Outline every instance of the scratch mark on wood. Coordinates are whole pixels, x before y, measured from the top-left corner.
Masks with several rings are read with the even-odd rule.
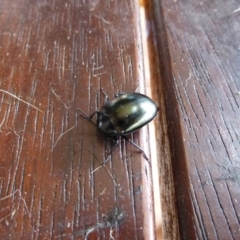
[[[12,193],[11,194],[0,199],[0,201],[2,201],[8,198],[13,197],[18,191],[21,200],[22,200],[27,212],[29,217],[31,217],[31,215],[26,204],[26,202],[24,198],[23,198],[20,190],[18,189],[16,190]],[[13,212],[10,214],[13,214],[14,210]]]
[[[11,216],[11,218],[12,220],[16,212],[16,209],[14,209],[13,212],[0,219],[0,223],[1,222],[7,218],[7,217]],[[8,224],[7,223],[7,225],[8,225]]]
[[[106,20],[102,17],[97,15],[92,15],[95,17],[101,20],[105,23],[108,24],[112,24],[110,22]]]
[[[235,13],[240,11],[240,7],[236,9],[232,12]]]
[[[0,92],[3,92],[13,97],[14,98],[15,98],[22,102],[35,109],[42,113],[44,112],[35,106],[25,101],[13,94],[9,92],[2,89],[0,89]]]
[[[58,96],[52,87],[51,90],[53,94],[54,94],[58,101],[59,100],[64,106],[64,107],[68,109],[69,108],[62,100],[59,95]]]
[[[76,124],[69,129],[61,134],[56,141],[53,146],[51,150],[51,152],[56,145],[60,138],[68,132],[72,130],[72,129],[76,127]]]

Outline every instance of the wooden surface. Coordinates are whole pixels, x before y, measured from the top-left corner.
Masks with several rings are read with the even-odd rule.
[[[154,239],[154,231],[151,174],[147,163],[136,148],[123,140],[105,167],[93,172],[105,159],[111,148],[111,143],[104,140],[97,132],[93,125],[79,116],[78,108],[89,114],[102,106],[104,97],[100,92],[101,87],[112,99],[117,92],[133,92],[139,84],[139,91],[144,91],[143,62],[138,3],[134,1],[76,1],[54,1],[0,0],[0,54],[1,64],[0,91],[1,161],[0,192],[1,199],[0,220],[0,237],[4,239]],[[148,143],[147,127],[141,134],[137,133],[129,137],[141,146]],[[150,154],[146,146],[146,154]]]
[[[131,0],[105,1],[80,1],[68,0],[62,1],[0,0],[0,182],[0,235],[2,239],[160,239],[240,239],[240,190],[239,185],[240,167],[239,120],[240,116],[239,43],[240,3],[236,1],[212,0],[205,1],[189,0],[140,2]],[[111,142],[104,140],[96,131],[93,125],[79,116],[78,108],[89,114],[93,112],[103,104],[103,97],[99,91],[102,87],[112,99],[115,93],[122,91],[129,92],[134,91],[138,85],[141,92],[151,95],[161,109],[155,121],[156,140],[154,140],[154,123],[129,137],[140,145],[151,158],[153,170],[130,143],[122,141],[105,167],[93,172],[106,157],[111,148]],[[149,57],[150,63],[150,82],[146,61]],[[145,8],[146,22],[139,21]],[[157,208],[159,194],[161,198],[161,207]],[[150,51],[146,54],[145,37]],[[154,158],[155,141],[158,159]]]
[[[240,183],[239,179],[240,173],[240,130],[239,126],[240,112],[240,82],[239,78],[240,68],[239,46],[240,42],[240,5],[239,1],[212,0],[208,1],[161,1],[162,5],[156,0],[153,4],[153,14],[156,25],[155,34],[158,45],[161,80],[165,97],[165,104],[172,161],[178,212],[180,234],[182,239],[240,239]]]

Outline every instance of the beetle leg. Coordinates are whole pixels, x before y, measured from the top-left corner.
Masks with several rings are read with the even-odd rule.
[[[88,118],[91,120],[96,113],[98,113],[98,111],[96,111],[92,113]]]
[[[148,161],[149,164],[151,164],[148,158],[143,150],[144,149],[142,149],[135,143],[130,139],[125,136],[126,135],[121,135],[122,139],[123,138],[132,144],[142,153],[144,158]]]
[[[118,145],[119,144],[119,140],[117,139],[115,142],[115,144],[112,148],[108,154],[107,158],[103,161],[105,162],[102,162],[100,166],[93,170],[93,172],[94,172],[100,168],[105,166],[105,165],[109,159],[110,156],[115,149]]]
[[[81,110],[79,108],[77,109],[81,112],[80,116],[86,119],[90,122],[96,127],[98,126],[92,121],[93,116],[97,113],[99,112],[97,111],[96,111],[89,116]]]
[[[119,143],[119,140],[116,140],[115,144],[110,151],[111,152],[109,152],[107,157],[101,165],[104,166],[107,162],[108,161],[110,156],[114,150],[115,150]]]

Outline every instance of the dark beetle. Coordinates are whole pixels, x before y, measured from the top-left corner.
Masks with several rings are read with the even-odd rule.
[[[111,150],[108,156],[105,160],[102,165],[103,165],[107,162],[108,158],[112,152],[117,146],[119,142],[120,136],[130,142],[143,153],[144,157],[148,160],[148,159],[143,150],[131,140],[124,136],[134,132],[153,120],[156,115],[158,111],[158,108],[154,102],[150,98],[145,95],[138,93],[120,93],[116,94],[114,99],[108,102],[108,95],[102,90],[105,96],[104,103],[100,111],[96,111],[88,117],[84,112],[78,109],[83,115],[81,116],[92,122],[101,133],[104,136],[113,140],[115,144]],[[97,122],[96,124],[91,120],[96,113],[97,115]]]

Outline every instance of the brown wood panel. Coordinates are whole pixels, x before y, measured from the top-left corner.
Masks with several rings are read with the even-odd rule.
[[[161,72],[160,84],[163,88],[170,146],[172,157],[173,175],[175,186],[181,239],[240,239],[240,190],[239,186],[240,166],[240,147],[239,143],[240,137],[239,123],[240,115],[240,82],[239,78],[240,68],[239,46],[240,42],[240,10],[239,1],[210,0],[206,1],[187,0],[177,1],[164,0],[160,2],[156,0],[153,4],[152,12],[155,23],[155,33],[159,56],[158,66]],[[163,228],[165,236],[169,236],[169,228]]]
[[[112,239],[155,239],[154,217],[162,216],[164,239],[187,239],[240,239],[240,202],[239,179],[240,169],[239,126],[239,36],[239,3],[235,0],[227,2],[223,0],[198,1],[194,0],[141,2],[140,6],[146,10],[145,33],[140,31],[140,16],[138,2],[130,0],[112,1],[83,1],[71,0],[59,1],[1,0],[0,5],[0,147],[0,236],[5,239]],[[134,147],[123,141],[113,154],[106,167],[93,172],[106,157],[111,148],[111,143],[100,136],[92,124],[79,117],[78,108],[90,114],[104,102],[99,90],[103,87],[111,99],[118,91],[134,91],[138,84],[142,93],[146,89],[157,101],[160,110],[156,120],[157,144],[160,176],[153,176],[153,184],[160,183],[163,214],[153,213],[151,172],[147,163]],[[152,126],[144,129],[130,137],[151,156],[149,145]],[[150,84],[146,66],[142,63],[147,57],[142,42],[146,36],[148,41],[150,65]],[[155,219],[159,240],[161,236],[161,220]],[[152,154],[152,164],[154,172],[158,166]]]
[[[154,231],[151,174],[148,164],[137,150],[129,143],[122,141],[105,167],[93,172],[106,157],[111,148],[111,144],[103,139],[96,131],[93,125],[79,116],[78,108],[89,114],[93,112],[103,104],[103,97],[99,91],[101,87],[112,99],[114,94],[122,91],[133,92],[139,84],[140,92],[144,92],[144,74],[138,3],[131,0],[106,1],[62,0],[54,1],[12,0],[0,0],[0,7],[0,129],[0,170],[0,235],[2,239],[154,239]],[[148,132],[145,128],[131,137],[133,141],[143,147],[150,157],[149,149]]]

